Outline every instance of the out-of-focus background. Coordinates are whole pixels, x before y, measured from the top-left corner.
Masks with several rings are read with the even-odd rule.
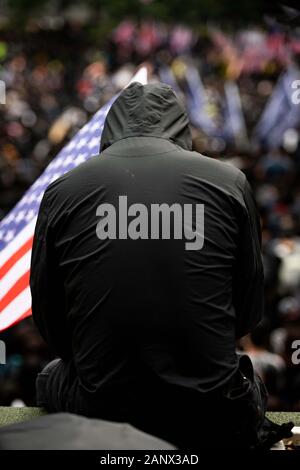
[[[253,333],[240,342],[239,349],[248,353],[269,389],[269,410],[300,410],[300,366],[293,355],[296,340],[300,340],[300,118],[300,107],[292,99],[292,83],[299,77],[298,66],[300,59],[300,12],[284,3],[251,0],[238,2],[230,0],[175,0],[171,1],[147,0],[64,1],[52,0],[2,0],[0,4],[0,79],[6,84],[6,104],[0,104],[0,220],[5,216],[63,146],[114,93],[126,85],[139,64],[146,62],[151,80],[160,80],[170,84],[185,102],[192,125],[194,149],[209,156],[229,162],[245,172],[253,188],[261,214],[265,273],[265,319]],[[0,365],[0,405],[34,404],[35,394],[34,385],[36,374],[52,357],[30,318],[1,333],[7,348],[7,365]]]

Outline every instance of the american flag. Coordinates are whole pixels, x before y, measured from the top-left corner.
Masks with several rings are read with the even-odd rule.
[[[27,191],[19,202],[0,223],[0,331],[31,315],[31,296],[29,284],[31,252],[34,231],[40,204],[44,193],[49,184],[67,172],[99,153],[100,140],[106,116],[117,95],[116,95],[96,113],[93,117],[71,140],[58,154],[51,162],[42,174]],[[143,84],[147,84],[147,71],[144,66],[135,75],[130,82],[137,81]]]

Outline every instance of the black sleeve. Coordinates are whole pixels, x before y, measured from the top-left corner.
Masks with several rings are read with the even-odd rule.
[[[33,318],[41,334],[52,351],[60,357],[64,359],[71,357],[71,341],[68,333],[65,309],[65,301],[63,281],[60,278],[57,266],[55,253],[53,247],[52,231],[49,223],[46,193],[45,192],[40,208],[34,235],[31,262],[30,284],[32,299],[32,312]]]
[[[234,280],[233,293],[234,305],[236,313],[236,337],[239,338],[250,332],[257,324],[262,319],[264,306],[264,279],[261,249],[261,231],[260,220],[258,211],[251,188],[247,180],[245,180],[243,195],[246,211],[246,216],[241,225],[238,252]]]

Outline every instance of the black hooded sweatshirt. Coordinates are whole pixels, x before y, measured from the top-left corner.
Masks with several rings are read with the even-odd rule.
[[[193,151],[188,119],[185,110],[170,87],[164,84],[141,84],[133,83],[119,95],[108,113],[101,140],[100,154],[61,177],[49,186],[42,200],[34,237],[31,272],[32,311],[34,320],[46,342],[65,363],[72,363],[72,379],[66,380],[66,395],[60,409],[82,412],[72,401],[73,394],[86,402],[101,403],[109,418],[114,411],[116,419],[120,418],[117,410],[126,409],[129,401],[146,403],[154,389],[167,388],[169,397],[179,390],[183,398],[190,390],[198,396],[217,390],[228,382],[237,369],[236,339],[248,333],[261,318],[263,307],[263,272],[260,249],[260,230],[259,219],[250,187],[243,173],[234,167]],[[156,204],[168,208],[175,204],[192,206],[192,228],[196,222],[196,207],[204,207],[204,240],[199,249],[187,249],[186,238],[175,237],[175,215],[170,217],[170,236],[164,238],[160,228],[153,237],[150,229],[151,207]],[[119,232],[119,196],[125,196],[128,210],[127,224],[135,220],[140,203],[148,212],[148,228],[135,226],[136,239]],[[110,204],[116,208],[116,228],[108,239],[100,239],[97,233],[101,219],[99,205]],[[164,211],[160,222],[169,225]]]

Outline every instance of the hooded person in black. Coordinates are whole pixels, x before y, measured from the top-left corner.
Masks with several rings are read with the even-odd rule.
[[[109,111],[101,139],[100,154],[53,182],[46,191],[41,205],[34,238],[31,271],[32,310],[34,320],[46,342],[60,358],[44,370],[37,380],[38,403],[53,411],[68,411],[104,419],[129,422],[144,430],[165,438],[180,446],[199,446],[212,431],[215,418],[225,419],[232,424],[227,436],[249,442],[249,428],[253,445],[264,416],[265,393],[261,384],[257,384],[247,358],[240,360],[236,353],[236,340],[250,331],[261,319],[263,308],[263,271],[260,248],[260,223],[252,193],[244,174],[234,167],[193,152],[188,119],[183,107],[170,87],[164,84],[142,85],[134,82],[120,94]],[[261,412],[257,412],[257,396]]]

